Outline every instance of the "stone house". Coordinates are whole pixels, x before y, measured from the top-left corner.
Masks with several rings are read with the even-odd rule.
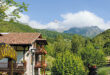
[[[45,45],[47,45],[47,43],[46,39],[43,39],[41,34],[39,33],[0,33],[0,43],[5,43],[9,45],[16,51],[16,55],[17,59],[18,60],[14,61],[13,70],[13,74],[16,75],[45,75],[45,67],[47,66],[45,62],[45,56],[47,53],[45,49],[44,48]],[[8,58],[7,56],[5,59],[4,57],[1,61],[0,59],[0,72],[4,72],[8,73],[9,71],[7,64],[8,62],[7,58]]]

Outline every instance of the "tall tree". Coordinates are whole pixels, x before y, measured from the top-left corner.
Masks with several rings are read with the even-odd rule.
[[[3,20],[9,17],[10,16],[14,17],[12,18],[20,17],[19,14],[19,12],[27,11],[27,5],[23,2],[24,3],[19,3],[13,0],[0,0],[0,20]],[[16,8],[12,10],[14,11],[11,12],[11,14],[7,14],[6,11],[7,10],[11,8],[12,7]]]
[[[57,54],[56,58],[56,62],[55,60],[53,68],[52,70],[53,74],[51,75],[86,75],[86,74],[83,63],[80,57],[79,57],[75,55],[72,54],[74,53],[72,53],[68,50],[64,52],[64,56],[62,53]]]
[[[93,45],[89,44],[87,44],[85,48],[81,48],[83,49],[78,52],[80,55],[86,67],[89,63],[89,65],[96,64],[98,66],[103,66],[103,65],[105,61],[105,56],[104,52],[100,49],[98,49],[96,50]],[[89,41],[89,43],[90,43],[90,42]]]
[[[54,43],[54,50],[55,48],[54,52],[55,50],[55,56],[57,53],[61,53],[67,50],[70,50],[70,44],[71,44],[69,40],[64,39],[61,35],[59,35],[56,37],[56,41]]]
[[[72,49],[73,53],[77,53],[79,51],[77,50],[81,50],[79,49],[85,46],[85,39],[83,37],[76,34],[74,35],[73,35],[71,43],[72,43],[71,51]]]
[[[104,47],[104,51],[106,55],[110,55],[110,42],[107,42],[105,43],[103,49]]]

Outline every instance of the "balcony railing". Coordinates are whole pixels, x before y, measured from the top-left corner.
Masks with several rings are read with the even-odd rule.
[[[25,69],[25,67],[23,63],[13,63],[13,72],[17,72],[24,73]],[[9,66],[8,63],[1,63],[0,61],[0,72],[9,72],[10,70],[8,66]]]
[[[43,55],[42,54],[46,55],[47,53],[47,51],[42,49],[38,49],[38,50],[34,52],[37,54]]]
[[[36,62],[35,64],[35,68],[42,68],[47,66],[48,65],[44,62],[38,61],[40,62]]]

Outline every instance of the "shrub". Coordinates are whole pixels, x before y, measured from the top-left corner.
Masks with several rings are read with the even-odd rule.
[[[52,69],[53,75],[86,75],[85,69],[83,63],[83,62],[80,57],[79,57],[75,55],[74,55],[68,51],[66,51],[66,52],[58,54],[57,53],[56,62],[55,60],[54,65]]]
[[[94,47],[90,45],[91,46],[88,46],[79,51],[79,55],[80,55],[86,67],[89,63],[89,65],[96,64],[96,66],[103,66],[105,62],[105,56],[103,51],[99,49],[99,50],[94,49]]]

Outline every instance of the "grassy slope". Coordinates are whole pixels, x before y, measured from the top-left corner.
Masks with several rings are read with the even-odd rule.
[[[98,75],[110,75],[110,67],[103,67],[101,68],[100,68],[96,71],[98,71]]]
[[[0,33],[7,32],[38,32],[42,34],[44,35],[42,36],[49,38],[47,37],[52,38],[54,38],[58,35],[62,35],[63,37],[67,39],[71,39],[72,35],[63,33],[60,33],[55,31],[51,31],[38,29],[31,28],[30,26],[16,22],[10,22],[4,21],[0,21]]]
[[[32,28],[27,25],[22,24],[14,22],[2,22],[4,21],[0,22],[0,32],[35,32],[36,30]]]
[[[62,35],[64,37],[62,38],[71,39],[72,37],[72,35],[70,34],[62,33],[54,31],[51,31],[43,29],[42,30],[40,29],[36,29],[36,32],[42,33],[45,37],[55,38],[56,37],[59,35]]]
[[[93,41],[97,44],[103,47],[105,43],[110,42],[110,29],[109,29],[105,31],[93,38]]]
[[[110,29],[109,29],[105,31],[95,37],[95,39],[97,39],[101,37],[102,37],[102,40],[108,41],[109,38],[110,40]]]

